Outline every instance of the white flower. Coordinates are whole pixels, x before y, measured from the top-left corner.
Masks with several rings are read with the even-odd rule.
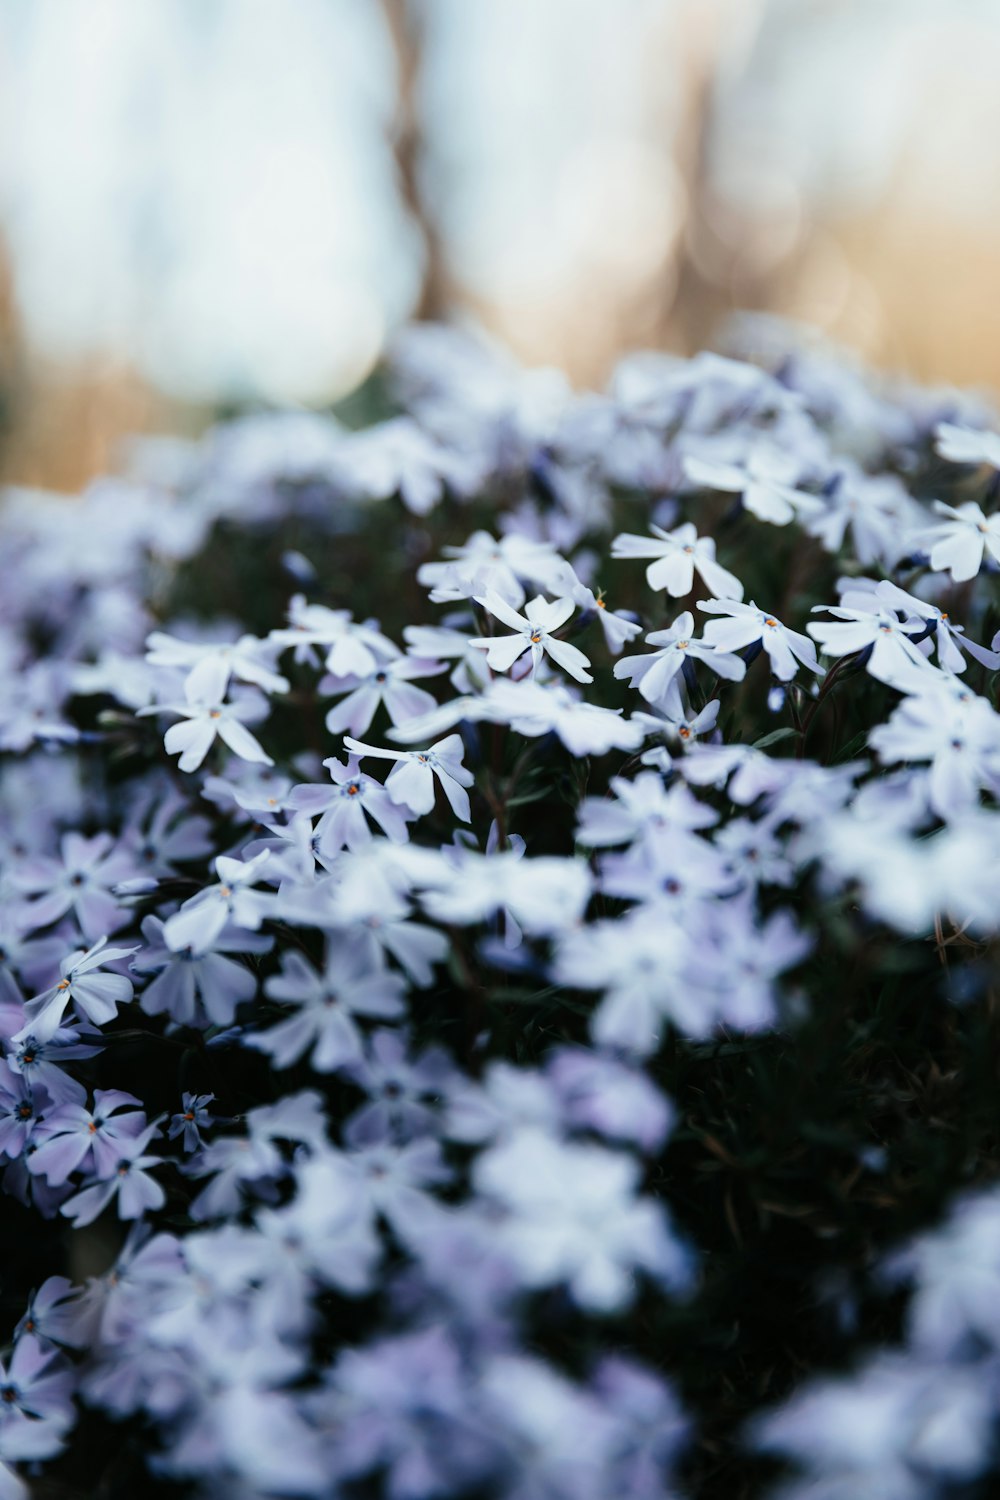
[[[648,655],[626,657],[614,665],[615,678],[627,678],[649,703],[660,705],[671,695],[678,710],[681,706],[675,680],[688,660],[699,660],[705,663],[718,675],[732,681],[741,681],[745,674],[747,665],[738,657],[718,650],[706,642],[693,639],[694,618],[689,611],[684,611],[668,629],[647,634],[646,643],[661,648]]]
[[[506,907],[524,932],[538,937],[559,933],[581,921],[591,893],[592,877],[585,861],[546,855],[522,860],[520,850],[513,848],[485,856],[465,849],[457,862],[442,861],[422,874],[422,904],[435,920],[462,925],[478,924]]]
[[[497,540],[485,531],[476,531],[462,547],[444,547],[445,562],[424,563],[417,571],[418,582],[431,588],[430,599],[434,602],[448,602],[468,599],[488,591],[498,593],[511,607],[518,608],[526,597],[521,580],[525,579],[549,591],[557,591],[566,563],[549,543],[535,541],[513,531]]]
[[[1000,790],[1000,718],[985,699],[968,692],[959,696],[947,685],[939,687],[937,680],[931,677],[924,692],[907,697],[899,704],[887,722],[876,726],[869,736],[869,743],[884,764],[930,762],[928,777],[928,797],[931,807],[944,821],[956,818],[978,804],[980,789]]]
[[[529,737],[535,737],[554,732],[573,756],[604,755],[612,749],[634,750],[643,742],[643,731],[634,721],[623,719],[621,712],[585,702],[564,686],[529,681],[517,682],[502,680],[494,683],[481,703],[487,705],[489,717],[508,724],[519,733]]]
[[[396,762],[385,783],[386,790],[393,801],[407,807],[416,815],[430,813],[435,805],[434,780],[436,776],[456,816],[468,823],[471,817],[470,802],[465,788],[474,784],[474,776],[462,765],[463,745],[460,734],[452,734],[423,750],[399,751],[374,747],[346,736],[344,742],[348,749],[359,756],[386,759]]]
[[[856,592],[843,595],[852,605],[814,607],[836,617],[836,622],[812,622],[807,627],[808,633],[818,642],[825,654],[836,658],[870,650],[866,665],[868,672],[879,680],[902,690],[909,690],[914,680],[914,669],[933,674],[934,670],[910,637],[923,631],[923,620],[903,621],[875,595]]]
[[[704,630],[704,639],[723,652],[739,650],[758,642],[770,658],[773,675],[784,683],[796,676],[798,661],[820,676],[824,670],[819,666],[814,645],[807,637],[786,627],[773,615],[761,609],[753,602],[745,604],[730,600],[712,600],[699,602],[698,607],[704,611],[730,618],[708,621]]]
[[[572,569],[567,567],[567,593],[582,613],[595,612],[608,648],[614,654],[618,654],[625,644],[641,632],[641,626],[638,621],[609,610],[602,592],[595,594],[592,588],[578,579]]]
[[[807,516],[819,514],[823,508],[821,500],[796,488],[800,466],[795,458],[765,442],[760,442],[750,450],[743,465],[685,457],[684,466],[688,478],[705,487],[742,495],[744,507],[760,519],[778,525],[785,525],[799,514]]]
[[[616,558],[654,558],[646,570],[647,583],[655,590],[665,589],[672,597],[685,597],[692,590],[695,571],[715,597],[743,600],[744,591],[742,583],[715,561],[715,541],[711,538],[699,537],[694,524],[684,523],[670,533],[651,523],[652,538],[627,533],[618,535],[612,542],[611,557]]]
[[[224,697],[231,677],[257,686],[269,693],[283,693],[289,690],[289,681],[274,671],[273,660],[280,648],[272,641],[262,641],[249,634],[241,636],[235,643],[206,643],[181,640],[156,630],[147,638],[146,660],[150,665],[189,669],[185,682],[185,695],[188,701],[217,701]]]
[[[497,1226],[498,1239],[513,1258],[526,1287],[542,1287],[565,1281],[578,1305],[606,1313],[629,1305],[635,1298],[634,1270],[641,1269],[670,1287],[682,1287],[689,1277],[688,1253],[674,1238],[661,1204],[635,1196],[641,1167],[631,1155],[596,1146],[561,1142],[537,1127],[528,1126],[481,1155],[472,1170],[476,1188],[508,1210]]]
[[[575,607],[571,598],[565,598],[550,602],[540,595],[525,605],[525,615],[519,614],[494,590],[476,599],[498,620],[514,631],[514,635],[472,639],[470,645],[485,651],[490,666],[494,671],[507,672],[522,654],[530,650],[533,672],[546,654],[579,682],[588,683],[593,681],[588,669],[591,663],[583,652],[566,642],[555,639],[552,634],[570,618]]]
[[[400,656],[399,648],[378,630],[374,622],[354,622],[349,610],[334,610],[322,605],[308,603],[304,595],[298,594],[291,599],[288,611],[289,627],[271,630],[268,639],[283,649],[293,646],[295,659],[315,665],[317,648],[326,649],[325,665],[328,672],[337,677],[365,677],[377,670],[379,661]]]
[[[26,1024],[12,1037],[16,1042],[30,1037],[39,1043],[49,1040],[59,1028],[66,1010],[71,1003],[95,1026],[101,1026],[115,1017],[118,1006],[132,999],[133,986],[130,980],[119,974],[99,974],[92,972],[108,963],[130,956],[138,951],[138,947],[107,948],[107,937],[102,937],[88,950],[77,950],[60,962],[61,981],[27,1003],[25,1007]]]
[[[966,638],[963,626],[955,622],[948,613],[936,605],[910,594],[888,580],[884,580],[875,586],[874,593],[892,608],[924,620],[928,631],[933,632],[940,666],[951,672],[960,673],[966,671],[967,663],[962,653],[966,652],[983,665],[993,669],[1000,667],[1000,654]],[[857,587],[860,580],[852,580],[845,592]]]
[[[348,694],[327,711],[325,722],[330,734],[341,734],[347,731],[356,735],[367,731],[380,705],[384,705],[392,723],[397,725],[432,711],[437,705],[432,694],[414,685],[413,679],[435,675],[444,668],[442,663],[411,657],[400,656],[376,665],[375,671],[362,679],[350,674],[344,678],[326,677],[319,682],[319,692],[326,694]]]
[[[275,764],[245,725],[245,721],[253,722],[263,717],[266,711],[264,701],[255,694],[227,703],[215,698],[203,699],[192,693],[189,680],[185,687],[188,702],[182,704],[161,704],[138,710],[137,717],[168,712],[182,716],[183,722],[169,726],[164,737],[164,744],[167,754],[179,754],[179,769],[191,773],[199,768],[217,737],[242,760],[268,765]]]
[[[954,507],[935,500],[933,509],[939,514],[952,518],[928,529],[923,535],[923,545],[929,549],[930,565],[934,571],[948,571],[956,582],[966,581],[976,576],[982,567],[984,551],[988,550],[995,560],[1000,561],[1000,513],[987,517],[976,502],[966,502]]]
[[[936,430],[936,449],[941,456],[953,462],[972,464],[987,464],[1000,470],[1000,435],[988,432],[975,430],[949,423],[940,423]]]
[[[228,923],[254,931],[258,930],[273,904],[271,897],[252,889],[261,879],[261,869],[269,857],[270,851],[264,850],[249,860],[242,861],[226,856],[218,856],[214,862],[219,882],[204,889],[184,904],[164,925],[164,941],[173,952],[189,949],[200,953],[211,947]]]

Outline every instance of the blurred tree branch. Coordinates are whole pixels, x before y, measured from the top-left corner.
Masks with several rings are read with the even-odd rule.
[[[417,96],[423,49],[423,28],[409,0],[380,0],[397,58],[398,74],[397,107],[391,137],[401,192],[405,203],[421,234],[425,256],[420,295],[413,312],[414,318],[422,320],[442,319],[446,314],[451,301],[441,239],[421,185],[421,163],[423,155],[423,133]]]

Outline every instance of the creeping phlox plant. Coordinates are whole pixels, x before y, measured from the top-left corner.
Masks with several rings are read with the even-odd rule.
[[[999,442],[992,413],[972,398],[887,385],[748,322],[727,356],[628,358],[602,395],[576,395],[554,373],[522,372],[466,335],[416,327],[345,416],[249,415],[192,442],[139,442],[123,478],[99,480],[77,499],[14,490],[0,512],[0,1178],[5,1351],[0,1370],[0,1497],[146,1496],[616,1500],[779,1494],[833,1500],[923,1500],[991,1483],[1000,1428],[1000,1242],[996,955],[1000,927]]]

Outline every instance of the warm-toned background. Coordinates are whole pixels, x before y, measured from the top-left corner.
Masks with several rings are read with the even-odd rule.
[[[113,463],[123,433],[168,427],[195,432],[221,410],[278,402],[321,406],[344,395],[369,372],[391,331],[410,314],[475,319],[528,360],[561,364],[578,382],[598,381],[625,347],[699,348],[734,307],[765,308],[818,326],[883,365],[932,381],[1000,385],[1000,0],[69,0],[0,0],[0,478],[70,490]]]

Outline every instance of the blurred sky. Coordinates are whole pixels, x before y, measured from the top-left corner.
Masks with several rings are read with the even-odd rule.
[[[645,344],[690,350],[708,340],[727,310],[746,305],[803,319],[923,378],[1000,383],[1000,316],[991,308],[1000,237],[1000,0],[75,0],[0,0],[0,229],[9,295],[0,316],[0,371],[14,415],[49,390],[114,388],[120,421],[143,420],[159,403],[328,402],[351,388],[370,370],[391,331],[413,311],[480,321],[531,361],[561,363],[577,380],[598,380],[624,348]]]

